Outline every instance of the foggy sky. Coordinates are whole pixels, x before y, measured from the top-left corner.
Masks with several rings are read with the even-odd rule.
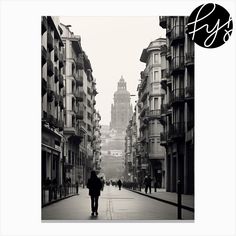
[[[139,61],[143,49],[147,47],[150,42],[160,37],[165,37],[165,32],[159,25],[159,21],[158,16],[154,17],[112,17],[60,17],[60,22],[66,25],[71,25],[71,30],[76,35],[81,35],[81,44],[83,49],[89,57],[93,71],[93,77],[96,79],[98,95],[96,97],[96,109],[101,113],[101,125],[109,125],[111,117],[111,105],[113,102],[113,95],[117,88],[117,83],[122,75],[127,83],[127,90],[132,94],[136,94],[136,97],[130,97],[134,108],[135,100],[138,100],[137,93],[137,88],[140,78],[140,71],[144,70],[145,64]]]

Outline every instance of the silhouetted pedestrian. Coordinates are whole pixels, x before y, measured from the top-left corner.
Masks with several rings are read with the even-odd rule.
[[[120,191],[121,189],[122,183],[120,179],[119,179],[117,183],[119,188]]]
[[[103,177],[100,178],[102,185],[102,189],[101,189],[103,192],[105,182],[103,178]]]
[[[78,181],[76,181],[76,186],[75,184],[76,188],[76,194],[78,194],[79,186]]]
[[[95,171],[91,171],[91,176],[89,180],[88,179],[87,187],[89,190],[89,194],[91,198],[91,211],[92,211],[91,215],[94,216],[94,212],[97,216],[98,214],[98,201],[100,194],[101,188],[102,190],[102,185],[101,181],[97,176]]]
[[[147,178],[147,175],[144,180],[145,188],[145,193],[147,194],[149,188],[149,192],[151,195],[151,184],[152,180],[150,174]]]

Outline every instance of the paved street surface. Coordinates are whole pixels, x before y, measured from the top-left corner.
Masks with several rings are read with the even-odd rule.
[[[165,189],[157,189],[157,192],[154,191],[154,188],[152,188],[152,190],[151,194],[147,193],[147,195],[149,195],[153,197],[157,197],[157,198],[172,202],[177,203],[177,193],[170,192],[166,192]],[[194,208],[194,196],[192,195],[188,195],[182,194],[182,205],[184,205],[188,207]],[[144,195],[145,193],[145,189],[143,188],[142,187],[141,191]],[[139,192],[138,190],[135,191]]]
[[[177,220],[177,207],[164,203],[130,191],[125,189],[118,190],[118,188],[111,186],[105,186],[103,191],[99,199],[99,203],[98,216],[91,216],[90,203],[90,198],[88,194],[88,189],[79,189],[79,195],[71,197],[50,205],[46,207],[42,208],[42,220],[65,220],[63,221],[72,220],[123,220],[121,221],[129,220]],[[194,213],[187,210],[182,210],[182,216],[183,220],[194,220]]]

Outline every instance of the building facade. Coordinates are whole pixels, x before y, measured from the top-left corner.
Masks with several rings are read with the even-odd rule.
[[[99,122],[101,118],[95,108],[96,102],[95,97],[97,93],[96,86],[96,82],[93,77],[91,64],[81,45],[80,36],[74,35],[66,25],[60,23],[58,17],[47,16],[41,18],[41,53],[42,71],[41,75],[42,87],[41,95],[42,99],[41,107],[42,111],[42,177],[42,203],[43,205],[53,200],[75,192],[74,188],[78,183],[85,185],[90,175],[90,171],[94,169],[98,171],[99,167],[96,161],[100,159],[100,148],[99,131],[100,127]]]
[[[80,160],[80,145],[86,133],[86,129],[83,129],[82,123],[84,118],[84,108],[82,103],[83,95],[83,78],[80,74],[80,70],[82,69],[79,65],[78,61],[80,57],[78,56],[83,53],[82,48],[80,42],[80,37],[75,35],[71,32],[69,28],[62,24],[60,24],[63,32],[62,38],[64,45],[63,52],[65,64],[64,69],[64,82],[65,86],[64,99],[65,104],[64,123],[64,135],[65,139],[64,148],[64,155],[65,181],[68,180],[73,184],[81,182],[81,175],[80,170],[84,168],[80,163],[84,163]]]
[[[42,16],[41,21],[41,63],[42,61],[41,70],[41,80],[42,84],[41,99],[41,103],[42,135],[42,145],[41,166],[42,170],[41,174],[42,182],[42,186],[44,186],[48,180],[55,182],[53,183],[62,184],[63,182],[63,147],[64,109],[64,103],[63,99],[64,89],[63,76],[64,64],[62,51],[63,45],[61,37],[61,30],[59,24],[59,17]]]
[[[166,30],[166,46],[163,46],[161,54],[162,62],[162,77],[161,85],[165,92],[165,95],[162,102],[161,114],[163,127],[164,129],[161,135],[161,145],[165,147],[166,151],[166,190],[172,192],[177,192],[177,181],[180,181],[182,188],[182,192],[186,194],[194,194],[194,45],[185,32],[185,28],[187,23],[187,17],[168,17],[164,16],[160,18],[160,26]]]
[[[148,47],[144,49],[139,60],[145,64],[145,70],[141,72],[141,81],[138,88],[139,103],[139,109],[140,113],[139,117],[140,121],[140,133],[141,155],[141,168],[143,173],[142,176],[148,175],[150,174],[155,183],[157,183],[160,188],[165,188],[165,152],[164,148],[160,144],[160,134],[163,130],[162,126],[160,122],[161,116],[161,109],[162,97],[164,96],[164,92],[161,86],[161,46],[166,44],[166,40],[163,38],[158,38],[150,43]]]

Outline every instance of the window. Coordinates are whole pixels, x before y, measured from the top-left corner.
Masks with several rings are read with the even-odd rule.
[[[158,71],[154,71],[154,82],[158,82],[159,80],[159,72]]]
[[[157,53],[155,54],[154,55],[154,63],[156,63],[154,64],[159,63],[159,54]]]
[[[157,110],[158,108],[158,98],[154,98],[154,110]]]

